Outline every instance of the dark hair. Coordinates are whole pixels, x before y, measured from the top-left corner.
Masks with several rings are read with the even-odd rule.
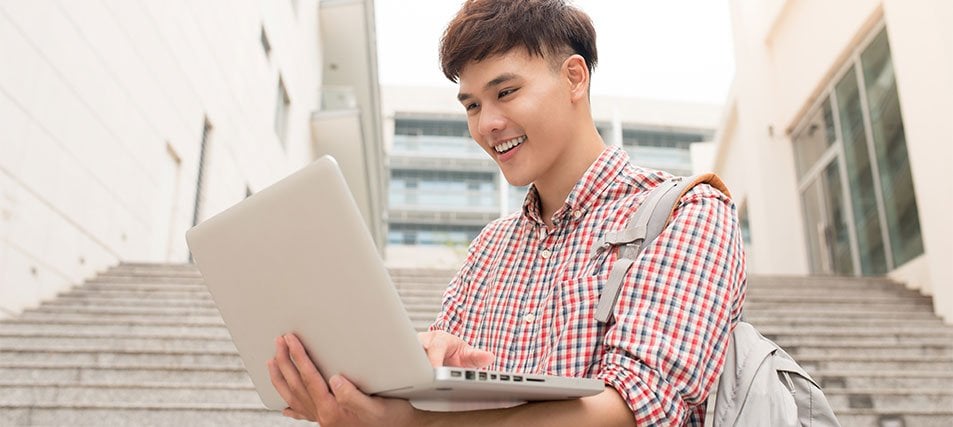
[[[584,58],[590,73],[594,70],[597,60],[595,32],[591,19],[584,12],[562,0],[467,0],[446,28],[440,43],[440,58],[442,71],[448,79],[456,83],[463,68],[469,61],[480,61],[492,56],[504,54],[517,47],[524,47],[529,54],[549,59],[556,69],[566,57],[576,53]]]

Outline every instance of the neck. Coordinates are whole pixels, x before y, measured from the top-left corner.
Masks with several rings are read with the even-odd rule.
[[[549,228],[553,227],[552,218],[555,213],[564,203],[575,185],[606,148],[605,144],[594,125],[590,125],[591,129],[587,129],[579,140],[573,142],[569,149],[561,155],[561,159],[553,167],[552,173],[538,179],[534,183],[540,199],[542,219]]]

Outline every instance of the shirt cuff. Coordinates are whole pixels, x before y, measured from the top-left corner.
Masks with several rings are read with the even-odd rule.
[[[633,413],[637,425],[668,426],[677,426],[682,425],[688,413],[687,408],[673,388],[661,380],[658,374],[641,364],[620,356],[611,357],[608,353],[604,362],[604,367],[597,377],[616,390],[625,401]]]

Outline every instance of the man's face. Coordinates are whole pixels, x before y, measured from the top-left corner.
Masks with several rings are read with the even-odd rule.
[[[546,59],[530,55],[521,49],[515,49],[505,54],[470,63],[460,73],[460,93],[458,98],[467,112],[469,131],[476,142],[496,161],[507,180],[514,185],[523,186],[558,172],[558,163],[572,137],[572,116],[569,83],[560,70],[555,70]]]

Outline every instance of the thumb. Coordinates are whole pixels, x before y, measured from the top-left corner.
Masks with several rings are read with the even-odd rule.
[[[495,358],[494,354],[484,350],[468,346],[462,353],[460,359],[461,364],[465,367],[479,368],[483,368],[492,363]]]
[[[346,408],[351,408],[360,407],[365,404],[364,400],[370,398],[357,389],[352,383],[340,375],[334,375],[329,381],[333,394],[339,405]]]

